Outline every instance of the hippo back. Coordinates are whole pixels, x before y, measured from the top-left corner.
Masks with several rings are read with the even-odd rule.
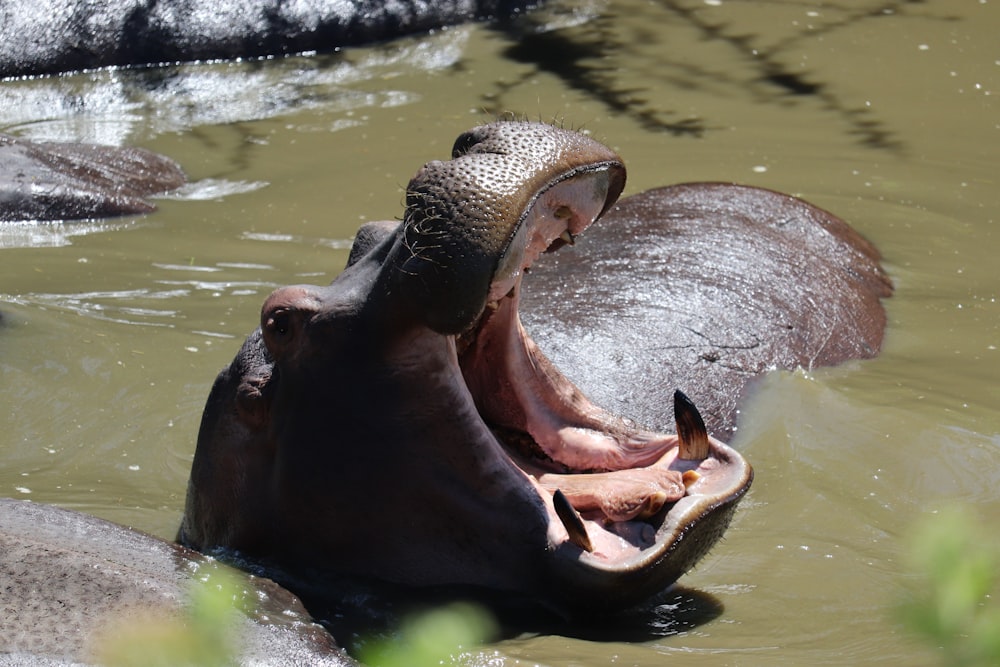
[[[878,251],[842,220],[799,199],[764,189],[720,183],[693,183],[651,190],[622,200],[571,247],[564,248],[533,267],[524,291],[522,313],[526,328],[545,351],[595,402],[654,428],[671,428],[670,395],[678,387],[697,403],[710,431],[726,441],[735,429],[738,404],[751,380],[769,369],[815,368],[878,355],[887,318],[880,301],[892,293],[892,285],[880,266]]]
[[[183,609],[192,580],[218,566],[213,560],[184,547],[90,516],[46,505],[0,498],[0,657],[0,665],[67,665],[87,663],[94,634],[138,611],[171,614]],[[238,621],[240,664],[303,664],[345,667],[355,664],[336,648],[330,635],[311,620],[297,598],[269,580],[247,575],[236,575],[257,605]]]

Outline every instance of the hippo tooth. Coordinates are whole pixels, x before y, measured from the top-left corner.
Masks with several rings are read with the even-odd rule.
[[[563,231],[559,238],[568,245],[575,245],[575,238],[568,229]]]
[[[582,518],[572,506],[561,490],[557,489],[553,495],[553,505],[557,515],[563,524],[569,536],[570,541],[580,548],[588,552],[593,552],[593,547]]]
[[[674,394],[674,409],[676,426],[679,443],[678,458],[684,460],[702,460],[708,457],[710,451],[707,431],[703,420],[694,403],[680,390],[676,390]]]

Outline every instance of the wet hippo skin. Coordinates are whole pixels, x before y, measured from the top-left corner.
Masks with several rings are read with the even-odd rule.
[[[217,0],[207,4],[198,0],[159,0],[153,3],[139,0],[5,0],[0,6],[0,77],[41,74],[108,66],[289,54],[307,51],[331,51],[339,47],[376,42],[474,19],[504,17],[522,10],[531,3],[515,0],[437,0],[433,2],[395,2],[384,0],[316,0],[312,2],[284,2],[280,0]]]
[[[458,137],[449,161],[427,163],[409,184],[402,223],[370,223],[359,231],[346,270],[327,287],[300,285],[278,289],[262,307],[261,323],[213,386],[203,417],[179,539],[190,546],[225,556],[233,552],[284,571],[371,577],[406,586],[467,586],[530,599],[568,614],[630,606],[660,591],[688,570],[721,536],[752,479],[751,467],[737,452],[706,433],[702,417],[678,387],[703,406],[712,428],[727,434],[747,381],[769,367],[812,366],[876,354],[885,322],[879,299],[890,292],[873,249],[845,224],[797,199],[750,188],[715,184],[677,186],[614,203],[624,186],[625,168],[616,153],[580,134],[541,124],[510,122],[476,128]],[[560,364],[548,360],[522,329],[517,308],[523,301],[532,332]],[[675,419],[678,435],[648,430],[636,422],[662,427]],[[322,595],[301,582],[292,589],[306,599]]]
[[[180,186],[187,181],[180,167],[171,159],[140,149],[77,143],[37,142],[0,134],[0,221],[51,220],[74,220],[148,213],[156,208],[147,198],[151,195],[167,192]]]
[[[79,665],[92,661],[95,638],[138,613],[176,614],[186,602],[193,580],[211,573],[214,565],[204,556],[183,547],[90,516],[45,505],[0,498],[0,665]],[[237,616],[237,664],[272,665],[296,664],[341,667],[356,665],[335,646],[329,634],[310,619],[299,600],[269,580],[247,575],[240,582],[254,604],[245,616]]]
[[[538,263],[526,280],[522,308],[526,327],[547,353],[595,402],[647,425],[660,428],[670,427],[669,397],[678,386],[697,404],[711,433],[727,441],[735,428],[739,403],[753,379],[770,369],[815,368],[878,355],[887,318],[880,300],[892,294],[892,285],[879,263],[880,253],[842,220],[799,199],[763,189],[720,183],[692,183],[651,190],[622,200],[580,238],[579,242]]]

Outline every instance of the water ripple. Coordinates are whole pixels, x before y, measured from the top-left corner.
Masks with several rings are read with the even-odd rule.
[[[422,98],[417,90],[363,90],[367,82],[394,79],[407,72],[438,71],[452,67],[464,55],[470,28],[463,26],[437,32],[420,40],[404,40],[368,49],[355,49],[333,54],[267,59],[267,67],[261,67],[262,60],[214,61],[131,68],[107,68],[57,76],[5,81],[0,90],[0,128],[7,132],[38,140],[81,141],[114,145],[137,144],[165,133],[182,132],[198,126],[231,124],[273,118],[295,111],[320,110],[335,115],[366,108],[385,108],[409,104]],[[263,187],[262,183],[232,183],[207,179],[186,190],[187,198],[212,198]],[[324,128],[338,129],[335,123]]]
[[[231,195],[248,193],[264,188],[270,184],[265,181],[233,181],[222,179],[208,178],[186,184],[175,190],[161,195],[155,196],[154,199],[166,199],[188,201],[220,200]]]
[[[317,238],[308,237],[300,235],[272,233],[250,232],[244,232],[239,236],[243,240],[248,240],[270,242],[308,244],[314,244],[337,250],[350,250],[354,240],[341,238],[337,239]]]
[[[72,237],[125,229],[133,224],[133,219],[126,218],[111,221],[49,222],[25,221],[0,223],[0,250],[22,248],[60,247],[72,245]]]

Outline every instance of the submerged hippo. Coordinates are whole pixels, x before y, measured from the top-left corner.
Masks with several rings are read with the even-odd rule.
[[[395,2],[388,0],[315,0],[308,2],[285,2],[281,0],[216,0],[208,6],[198,0],[102,0],[98,3],[91,0],[4,0],[0,7],[0,77],[35,75],[99,67],[264,56],[316,51],[331,51],[340,47],[377,42],[477,19],[515,16],[533,3],[523,0],[452,0],[433,2]]]
[[[615,152],[581,134],[541,124],[506,121],[470,130],[456,140],[451,160],[426,164],[409,184],[402,223],[371,223],[360,230],[344,272],[327,287],[300,285],[278,289],[264,302],[260,325],[215,382],[203,415],[179,540],[202,551],[239,554],[285,572],[333,573],[375,578],[403,585],[467,586],[528,598],[560,611],[623,608],[656,593],[679,578],[721,537],[754,476],[740,453],[708,435],[701,416],[683,393],[673,394],[677,434],[654,432],[591,402],[539,349],[522,327],[518,310],[525,273],[542,254],[569,245],[614,204],[625,183],[625,168]],[[554,275],[549,286],[586,327],[593,299],[600,297]],[[616,387],[654,383],[661,406],[672,390],[671,377],[619,377]],[[827,305],[805,289],[787,306],[807,318]],[[647,250],[625,238],[618,268],[628,280],[631,260]],[[755,273],[743,298],[757,299],[771,287],[767,273]],[[670,281],[669,264],[650,268],[639,259],[644,280]],[[671,341],[656,338],[650,346],[666,349]],[[629,289],[633,297],[647,289],[638,282]],[[704,397],[719,415],[723,404]],[[600,283],[601,273],[583,280]]]
[[[149,213],[156,208],[147,198],[179,188],[187,180],[179,165],[168,158],[142,149],[67,142],[37,142],[0,133],[0,222],[25,221],[75,220]]]
[[[94,664],[113,638],[121,635],[124,626],[138,617],[148,617],[148,623],[162,624],[165,619],[183,618],[191,589],[199,580],[213,583],[224,574],[218,564],[194,551],[91,516],[32,502],[0,498],[0,665],[27,667]],[[268,580],[244,574],[238,581],[246,615],[238,614],[232,627],[235,653],[233,663],[258,666],[299,664],[332,667],[358,665],[335,646],[332,637],[309,617],[298,598]],[[134,632],[142,627],[133,623]]]

